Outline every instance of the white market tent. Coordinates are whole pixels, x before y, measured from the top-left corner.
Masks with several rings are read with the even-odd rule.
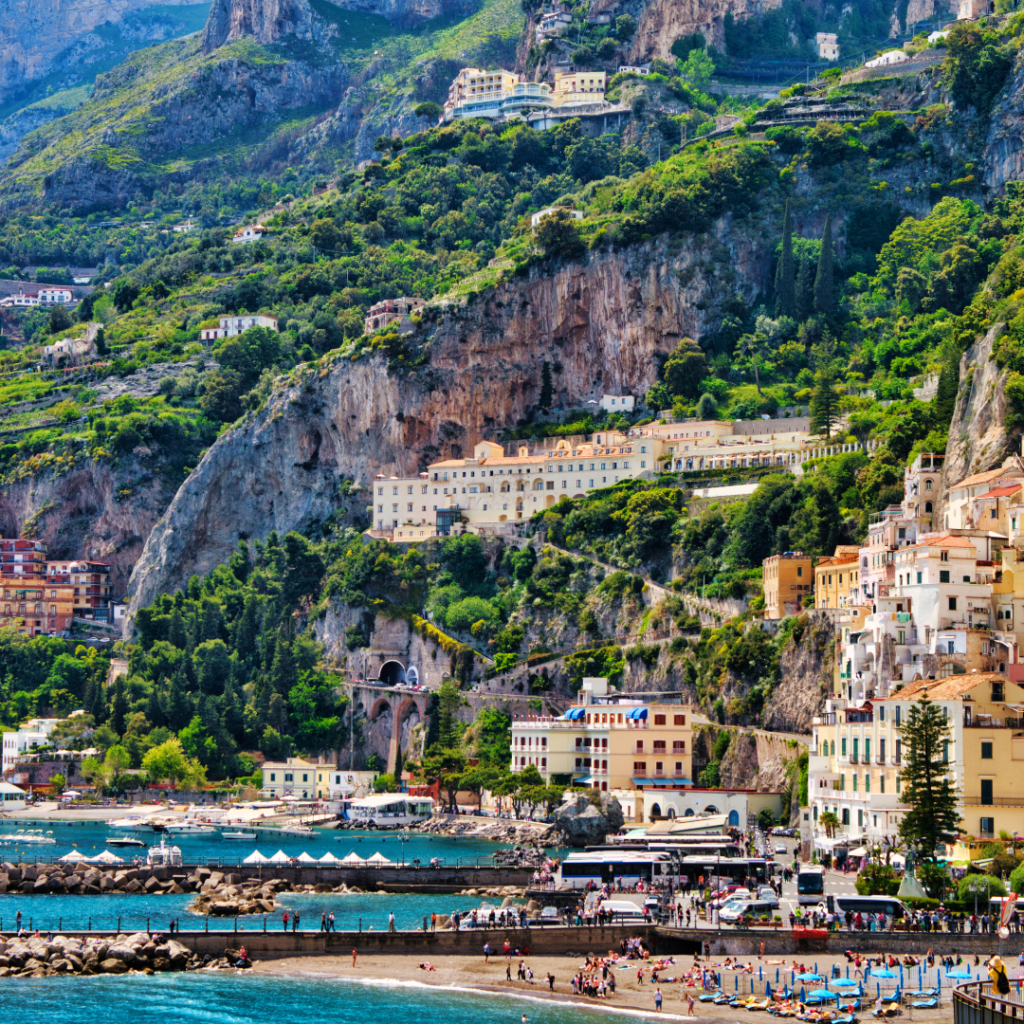
[[[87,859],[92,863],[113,864],[121,864],[125,861],[108,850],[105,850],[95,857]]]
[[[254,850],[254,852],[244,859],[242,863],[245,864],[264,864],[268,862],[268,859],[258,850]]]
[[[325,865],[336,865],[344,862],[335,857],[332,853],[328,852],[316,862]]]
[[[353,866],[363,866],[366,862],[354,852],[351,852],[345,857],[341,859],[340,863],[344,865]]]
[[[376,852],[366,860],[366,864],[377,867],[387,865],[391,865],[395,862],[385,858],[380,852]]]
[[[279,849],[273,856],[267,859],[266,863],[273,864],[285,864],[290,863],[292,858],[287,855],[283,850]]]
[[[58,859],[59,861],[65,863],[75,863],[83,861],[88,861],[88,857],[76,849],[74,849],[67,854]]]
[[[297,861],[304,864],[315,864],[319,862],[306,852],[304,852],[298,856]]]

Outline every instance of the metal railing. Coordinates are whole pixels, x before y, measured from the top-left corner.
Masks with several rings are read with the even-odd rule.
[[[1011,992],[1003,996],[994,992],[992,981],[964,983],[953,990],[953,1016],[954,1024],[1001,1024],[1013,1021],[1019,1022],[1024,1020],[1024,999],[1019,989],[1011,982]]]
[[[1024,795],[1013,797],[992,797],[985,801],[979,794],[975,796],[965,796],[963,800],[964,806],[977,806],[1016,807],[1024,807]]]

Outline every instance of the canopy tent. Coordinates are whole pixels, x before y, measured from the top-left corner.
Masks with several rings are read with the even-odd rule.
[[[72,863],[83,861],[88,861],[88,857],[76,849],[74,849],[67,854],[59,858],[59,862]]]
[[[922,887],[912,872],[905,872],[902,879],[897,895],[901,899],[910,897],[913,898],[927,898],[927,895]]]
[[[304,852],[298,856],[297,861],[304,864],[315,864],[319,862],[306,852]]]
[[[242,864],[263,864],[268,863],[268,859],[257,849],[251,854],[243,860]]]
[[[62,794],[62,798],[70,799],[74,798],[78,798],[82,796],[82,793],[77,791],[71,790],[67,790]]]
[[[336,865],[342,863],[339,859],[329,852],[328,852],[323,856],[316,862],[324,865]]]
[[[625,716],[627,720],[646,720],[648,717],[648,707],[637,707],[628,712]]]
[[[291,862],[291,858],[283,850],[279,849],[275,854],[266,861],[266,863],[273,864],[286,864]]]
[[[585,715],[585,708],[571,708],[566,711],[563,717],[564,720],[574,721],[582,719]]]
[[[366,863],[360,856],[354,852],[351,852],[345,857],[341,859],[340,863],[349,866],[361,866]]]
[[[366,864],[374,866],[392,865],[394,862],[386,858],[380,852],[376,852],[366,860]]]
[[[867,850],[865,846],[861,846],[856,848],[849,851],[848,856],[861,858],[867,856]]]
[[[115,864],[124,863],[124,860],[107,850],[105,850],[95,857],[88,859],[92,863]]]

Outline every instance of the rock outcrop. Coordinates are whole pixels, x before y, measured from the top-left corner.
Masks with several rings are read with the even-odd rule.
[[[286,37],[308,40],[314,37],[314,15],[309,0],[214,0],[202,38],[202,51],[207,54],[227,43],[246,37],[251,37],[261,44],[275,43]]]
[[[949,430],[943,473],[943,486],[936,504],[933,523],[937,530],[945,527],[947,489],[968,476],[997,468],[1008,458],[1015,458],[1019,450],[1019,439],[1006,429],[1006,404],[1005,383],[1009,371],[1001,370],[992,357],[995,341],[1005,325],[996,323],[962,355],[960,367],[960,385],[952,421]]]
[[[821,711],[825,697],[831,688],[831,672],[833,663],[835,631],[830,620],[823,615],[810,617],[798,638],[791,638],[780,654],[780,681],[765,704],[761,718],[762,726],[770,731],[809,734],[813,717]]]
[[[587,796],[580,796],[564,803],[555,811],[554,822],[563,838],[565,845],[580,847],[602,843],[607,835],[616,833],[624,825],[624,818],[618,799],[602,796],[600,807],[593,805]]]
[[[349,10],[355,10],[378,15],[386,18],[396,26],[407,27],[444,15],[468,15],[476,9],[476,5],[470,0],[331,0],[336,6]]]
[[[338,485],[345,476],[371,488],[376,474],[414,472],[435,456],[468,452],[477,440],[534,415],[545,361],[552,367],[556,405],[578,408],[608,392],[642,393],[657,377],[656,355],[670,351],[684,334],[698,339],[720,320],[722,302],[742,293],[750,302],[767,283],[771,257],[770,241],[723,219],[713,236],[696,238],[684,246],[671,246],[663,239],[611,253],[594,253],[586,261],[503,283],[469,305],[429,310],[415,338],[429,351],[429,364],[414,371],[389,370],[382,355],[333,362],[329,368],[301,367],[285,378],[264,408],[218,439],[183,486],[150,536],[132,578],[133,609],[150,603],[157,594],[182,586],[193,573],[206,573],[229,556],[239,540],[311,526],[327,517],[339,503]]]
[[[1024,102],[1024,58],[1018,56],[1016,65],[991,113],[983,163],[983,180],[987,188],[1001,192],[1008,181],[1017,181],[1024,177],[1024,119],[1020,116]]]

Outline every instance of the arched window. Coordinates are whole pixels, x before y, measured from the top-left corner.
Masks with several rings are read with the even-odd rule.
[[[650,815],[650,820],[654,821],[660,819],[662,815],[660,804],[654,803],[651,808]]]
[[[926,482],[925,487],[926,491],[930,491],[933,489],[933,485],[932,480],[928,479]]]
[[[925,513],[933,513],[933,502],[929,501],[925,503]]]

